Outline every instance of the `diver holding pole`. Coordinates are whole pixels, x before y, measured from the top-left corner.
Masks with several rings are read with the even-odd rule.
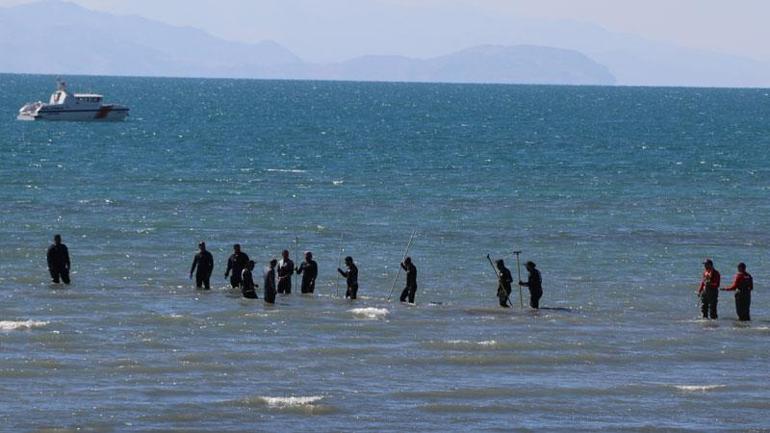
[[[394,289],[400,274],[402,266],[401,266],[405,261],[408,255],[409,250],[414,239],[416,235],[416,231],[413,231],[412,235],[411,235],[406,247],[405,251],[399,266],[397,270],[397,274],[394,280],[390,291],[388,296],[387,301],[390,302],[392,295]]]
[[[501,307],[506,308],[510,308],[512,305],[509,298],[512,291],[511,286],[513,279],[510,271],[506,268],[502,259],[496,261],[497,267],[492,261],[489,254],[486,256],[495,273],[498,278],[499,283],[497,293]]]

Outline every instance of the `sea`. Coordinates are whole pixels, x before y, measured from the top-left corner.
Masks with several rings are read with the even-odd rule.
[[[736,89],[430,84],[63,76],[72,91],[104,93],[106,101],[131,106],[127,121],[111,123],[29,122],[15,120],[18,108],[28,101],[49,100],[56,76],[0,74],[0,432],[770,432],[770,123],[770,89]],[[293,258],[312,250],[320,268],[315,295],[280,295],[275,306],[241,297],[224,278],[226,260],[236,242],[255,262],[258,283],[266,263],[287,248]],[[737,323],[732,293],[719,295],[719,320],[701,320],[696,292],[707,256],[729,284],[740,261],[755,278],[751,323]],[[528,291],[514,286],[511,309],[498,307],[496,276],[487,258],[504,260],[516,279],[526,279],[525,261],[534,261],[542,273],[544,294],[539,312],[528,308]],[[52,285],[46,267],[45,249],[59,232],[72,257],[72,285]],[[188,273],[199,241],[205,241],[216,259],[211,291],[197,290]],[[335,272],[343,256],[352,256],[359,266],[359,300],[344,300],[344,282]],[[398,265],[407,253],[419,270],[415,305],[398,302],[405,278]]]

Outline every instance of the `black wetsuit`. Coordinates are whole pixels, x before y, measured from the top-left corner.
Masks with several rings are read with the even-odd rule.
[[[542,287],[542,279],[539,270],[535,269],[529,272],[528,282],[524,283],[524,286],[528,287],[530,294],[530,307],[535,309],[539,309],[539,301],[543,294]]]
[[[499,269],[499,284],[497,292],[497,295],[499,299],[500,306],[507,308],[509,307],[509,301],[510,295],[512,291],[511,285],[513,281],[511,273],[509,269],[503,266],[502,269]]]
[[[252,272],[248,268],[242,269],[240,287],[244,298],[254,299],[258,299],[256,292],[256,286],[254,282]]]
[[[230,282],[232,287],[236,288],[240,286],[241,275],[244,268],[245,269],[250,259],[248,255],[243,252],[238,253],[234,253],[230,256],[228,260],[227,267],[225,275],[230,275]]]
[[[340,269],[337,270],[342,276],[346,278],[347,288],[345,297],[354,300],[357,298],[358,284],[358,269],[355,264],[351,264],[347,272]]]
[[[318,270],[317,263],[313,260],[311,260],[302,262],[296,272],[299,274],[302,274],[301,289],[301,293],[313,293],[315,288],[315,282],[318,274]]]
[[[203,287],[208,290],[210,287],[210,279],[214,266],[214,262],[212,254],[208,251],[202,251],[195,255],[190,272],[191,275],[197,269],[195,274],[196,280],[196,287],[199,288]]]
[[[69,273],[70,269],[70,260],[67,247],[63,244],[52,244],[47,251],[47,262],[49,271],[53,282],[58,284],[61,280],[65,285],[70,283]]]
[[[417,271],[416,267],[412,262],[405,266],[402,262],[401,267],[406,273],[406,285],[401,294],[400,299],[401,302],[405,302],[408,297],[408,302],[413,304],[415,301],[415,296],[417,288]]]
[[[290,259],[281,260],[278,264],[277,273],[278,279],[277,288],[277,292],[280,293],[290,294],[292,289],[291,278],[294,272],[294,262]]]
[[[268,269],[264,275],[264,298],[265,302],[271,304],[275,303],[276,292],[275,277],[275,269]]]

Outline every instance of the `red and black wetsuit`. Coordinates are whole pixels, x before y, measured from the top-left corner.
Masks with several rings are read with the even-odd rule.
[[[753,279],[751,275],[745,271],[743,272],[738,272],[735,276],[732,285],[724,289],[726,291],[736,291],[735,296],[736,312],[740,321],[750,321],[750,314],[751,292],[753,289]]]

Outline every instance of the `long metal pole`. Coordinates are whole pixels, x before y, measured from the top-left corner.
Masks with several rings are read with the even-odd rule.
[[[387,301],[390,302],[395,286],[400,275],[401,267],[400,263],[397,269],[397,274],[394,280],[388,296]],[[411,245],[416,234],[416,231],[413,231],[412,235],[411,235],[406,247],[401,263],[404,262],[408,254]]]
[[[520,258],[521,251],[514,251],[514,255],[516,256],[518,279],[519,283],[521,280],[521,274],[520,261],[519,256]],[[521,285],[519,285],[520,299],[520,304],[522,311],[524,306],[523,301],[523,297]]]
[[[338,268],[341,268],[342,264],[342,257],[344,249],[344,232],[342,232],[341,235],[340,245],[340,249],[338,263]],[[339,297],[339,288],[340,278],[341,276],[339,272],[337,272],[336,291],[336,296]]]

